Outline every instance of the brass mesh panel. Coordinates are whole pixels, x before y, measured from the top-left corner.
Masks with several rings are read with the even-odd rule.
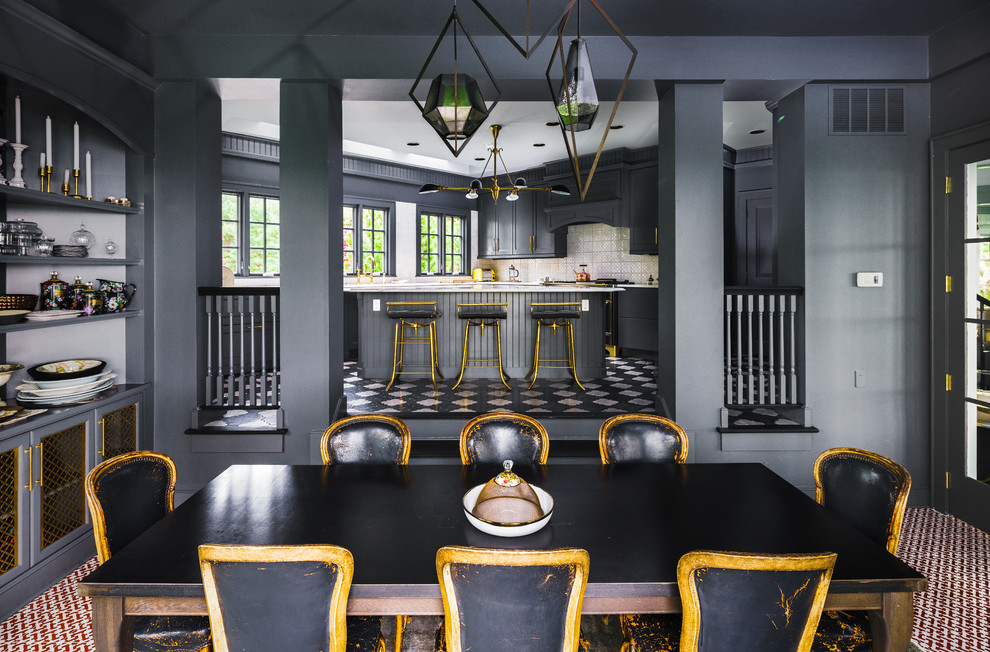
[[[102,420],[102,454],[104,460],[129,452],[136,451],[137,421],[137,404],[132,404],[106,414]]]
[[[18,489],[17,454],[20,449],[16,447],[0,454],[0,576],[17,566],[18,534],[18,520],[17,503]]]
[[[42,438],[41,468],[39,473],[42,491],[41,506],[41,550],[85,524],[85,497],[84,492],[86,424],[83,423]]]

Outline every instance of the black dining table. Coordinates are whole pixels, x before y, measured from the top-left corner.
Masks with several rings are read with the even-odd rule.
[[[838,555],[825,608],[867,610],[871,616],[875,650],[903,652],[908,648],[913,620],[913,593],[927,588],[925,578],[760,463],[602,465],[596,462],[513,468],[523,479],[548,491],[556,501],[548,525],[534,534],[514,538],[493,536],[475,529],[465,518],[461,501],[465,491],[494,477],[501,469],[493,464],[464,467],[454,464],[391,466],[234,465],[226,470],[79,583],[78,593],[92,598],[94,639],[97,652],[117,651],[127,616],[154,614],[207,614],[196,549],[201,543],[286,544],[332,543],[349,549],[356,560],[347,613],[354,615],[439,615],[443,610],[435,566],[436,550],[445,545],[508,548],[580,547],[590,552],[591,568],[583,605],[584,614],[657,613],[680,612],[675,566],[685,552],[700,549],[774,553],[834,551]]]

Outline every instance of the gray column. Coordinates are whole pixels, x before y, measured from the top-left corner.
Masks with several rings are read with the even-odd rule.
[[[280,184],[281,188],[281,342],[282,404],[289,433],[285,440],[286,462],[303,463],[309,461],[310,431],[321,431],[329,425],[335,404],[343,392],[342,315],[343,305],[341,236],[342,230],[342,111],[340,90],[325,81],[287,81],[282,81],[280,106],[281,134]]]

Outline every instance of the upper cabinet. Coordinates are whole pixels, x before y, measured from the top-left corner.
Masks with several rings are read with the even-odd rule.
[[[628,216],[630,251],[631,254],[658,254],[658,166],[654,163],[640,167],[632,168],[628,171],[628,191],[625,203]]]
[[[516,201],[507,201],[507,193],[501,193],[498,202],[492,202],[490,195],[482,194],[479,200],[479,258],[525,258],[562,257],[566,255],[566,231],[551,232],[548,215],[543,211],[548,193],[537,190],[523,190]],[[532,171],[523,174],[530,186],[541,186],[545,183]]]

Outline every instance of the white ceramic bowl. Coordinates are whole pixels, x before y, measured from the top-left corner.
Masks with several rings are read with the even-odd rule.
[[[0,364],[0,387],[7,383],[11,376],[14,372],[24,368],[23,365],[17,364]]]
[[[535,485],[530,485],[537,495],[544,513],[541,518],[526,523],[506,525],[484,520],[474,516],[472,512],[477,502],[478,496],[485,485],[481,484],[474,487],[465,494],[462,500],[464,512],[469,522],[476,528],[483,532],[497,536],[506,537],[517,537],[535,533],[544,527],[550,520],[554,506],[554,502],[551,495]]]

